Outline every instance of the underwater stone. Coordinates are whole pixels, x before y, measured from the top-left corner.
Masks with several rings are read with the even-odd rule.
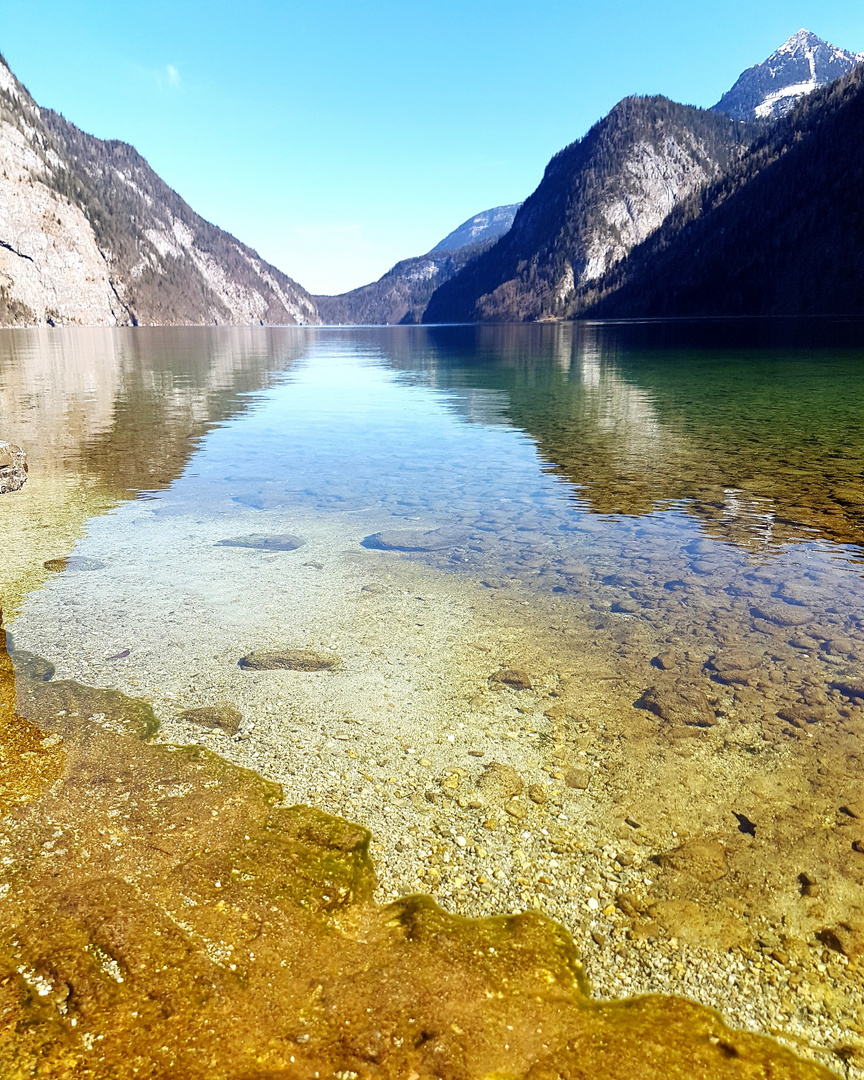
[[[393,531],[383,531],[366,537],[361,543],[364,547],[374,550],[386,550],[410,552],[429,552],[445,550],[455,546],[464,538],[460,535],[436,530],[425,531],[417,530],[397,530]]]
[[[251,535],[220,540],[215,546],[248,548],[267,551],[293,551],[304,545],[304,540],[292,534],[276,534],[272,535],[258,534],[249,534]]]
[[[48,560],[43,564],[46,569],[55,572],[69,571],[76,572],[88,572],[104,569],[105,563],[99,560],[80,556],[71,556],[67,557]]]
[[[276,650],[256,650],[239,659],[239,667],[250,670],[276,670],[280,669],[304,672],[331,670],[339,664],[339,658],[336,654],[300,649],[280,649]]]
[[[180,713],[179,718],[184,721],[197,725],[221,730],[232,735],[238,732],[243,719],[242,713],[230,705],[225,703],[212,706],[206,706],[186,710]]]
[[[0,494],[12,492],[19,490],[27,480],[28,468],[26,460],[26,454],[20,446],[8,442],[0,441]]]

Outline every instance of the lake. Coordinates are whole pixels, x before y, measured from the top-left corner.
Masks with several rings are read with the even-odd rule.
[[[0,437],[26,447],[31,475],[22,492],[0,497],[0,590],[20,713],[84,746],[88,722],[123,734],[108,705],[37,708],[44,687],[79,684],[147,702],[165,744],[197,746],[284,787],[286,805],[304,804],[370,828],[379,902],[426,892],[447,911],[472,917],[541,910],[571,931],[597,998],[675,993],[720,1010],[732,1026],[779,1036],[800,1052],[857,1076],[864,946],[864,353],[856,323],[716,323],[332,329],[45,330],[0,333]],[[29,771],[22,782],[34,800],[51,777]]]

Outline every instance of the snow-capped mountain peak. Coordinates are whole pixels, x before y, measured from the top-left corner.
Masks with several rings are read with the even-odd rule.
[[[864,53],[853,53],[830,44],[807,29],[802,29],[793,35],[763,62],[746,70],[731,88],[713,108],[740,120],[771,119],[782,115],[789,110],[800,97],[843,76],[864,59]]]

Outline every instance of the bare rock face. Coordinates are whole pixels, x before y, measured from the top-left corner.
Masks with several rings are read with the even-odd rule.
[[[22,448],[18,445],[6,442],[0,442],[0,494],[17,491],[21,488],[26,481],[28,472],[26,456]]]
[[[104,141],[85,134],[56,113],[40,108],[0,57],[0,270],[0,325],[67,325],[304,324],[320,322],[313,299],[297,284],[236,239],[202,219],[160,179],[133,148],[118,141]]]

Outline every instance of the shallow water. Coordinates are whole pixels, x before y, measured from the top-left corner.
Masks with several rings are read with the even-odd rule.
[[[288,799],[345,815],[373,829],[381,900],[423,889],[452,911],[473,915],[539,907],[573,931],[596,993],[677,992],[721,1009],[733,1024],[775,1034],[857,1076],[862,1020],[864,833],[861,740],[864,735],[864,351],[854,348],[855,327],[698,324],[684,327],[568,326],[362,330],[14,332],[0,338],[0,437],[26,445],[32,474],[23,492],[0,500],[5,559],[0,588],[20,675],[37,654],[64,677],[146,698],[170,740],[200,743],[283,784]],[[486,780],[492,761],[516,769],[503,783]],[[275,667],[237,662],[263,653],[282,657]],[[310,650],[328,662],[309,670]]]

